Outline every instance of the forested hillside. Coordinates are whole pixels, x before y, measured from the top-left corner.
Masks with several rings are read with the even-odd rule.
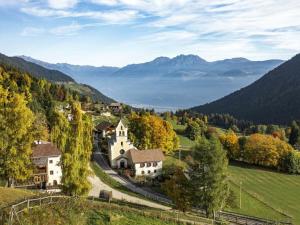
[[[19,72],[31,74],[34,77],[49,80],[47,81],[59,83],[65,85],[67,88],[77,92],[81,96],[89,96],[92,100],[102,102],[109,104],[116,101],[106,96],[96,89],[88,85],[76,83],[74,79],[60,71],[56,70],[49,69],[35,63],[27,61],[21,58],[17,57],[9,57],[4,55],[0,53],[0,65],[11,68],[16,68]]]
[[[62,152],[62,159],[61,163],[63,170],[62,180],[63,184],[63,190],[69,195],[80,195],[86,193],[89,188],[89,184],[87,180],[88,172],[88,165],[92,148],[92,130],[93,124],[90,116],[82,113],[81,106],[79,100],[83,101],[78,92],[68,90],[62,85],[47,81],[43,79],[38,79],[30,75],[8,65],[9,66],[0,66],[0,161],[0,178],[6,180],[7,186],[12,186],[16,183],[21,182],[25,182],[32,176],[33,170],[31,158],[34,140],[42,140],[54,142]],[[69,176],[71,173],[77,175]]]
[[[239,119],[244,119],[256,122],[257,123],[274,123],[285,124],[289,123],[293,120],[300,119],[300,53],[294,57],[268,73],[252,84],[244,88],[218,100],[208,104],[192,108],[191,110],[203,113],[228,113]]]
[[[9,57],[4,55],[0,53],[0,63],[1,65],[5,65],[13,67],[17,69],[21,72],[26,72],[38,78],[42,78],[55,82],[75,82],[72,78],[67,75],[62,73],[62,72],[55,70],[50,70],[36,64],[29,62],[17,57]]]

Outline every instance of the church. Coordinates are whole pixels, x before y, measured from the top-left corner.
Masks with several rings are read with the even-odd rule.
[[[164,157],[163,152],[159,149],[143,150],[139,150],[132,144],[128,138],[128,129],[123,120],[120,120],[117,125],[110,134],[110,136],[107,136],[108,140],[108,154],[109,162],[112,168],[119,169],[131,169],[135,176],[143,176],[156,177],[162,173],[162,168]],[[101,134],[108,134],[107,130],[111,130],[111,126],[101,126],[97,126],[102,128]]]

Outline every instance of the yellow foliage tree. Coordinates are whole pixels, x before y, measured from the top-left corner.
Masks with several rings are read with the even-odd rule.
[[[227,154],[230,159],[238,159],[240,155],[240,151],[239,147],[238,136],[234,133],[235,132],[231,130],[224,134],[220,135],[220,140],[223,145],[223,147],[227,150]]]
[[[293,149],[290,145],[283,141],[270,135],[254,134],[248,138],[244,148],[244,160],[251,163],[264,166],[273,167],[279,168],[281,164],[282,160],[289,152],[293,151]]]
[[[162,149],[166,153],[167,153],[178,148],[179,142],[178,138],[176,134],[173,129],[172,125],[168,122],[157,116],[145,114],[140,116],[136,114],[132,114],[129,118],[129,132],[130,130],[129,136],[131,140],[138,148],[143,149],[153,149],[158,148]]]

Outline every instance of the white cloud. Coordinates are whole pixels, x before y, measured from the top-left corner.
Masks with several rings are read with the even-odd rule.
[[[49,7],[51,8],[58,9],[62,9],[71,8],[75,6],[78,2],[77,0],[48,0]]]
[[[91,24],[79,24],[76,22],[74,22],[69,25],[60,26],[53,28],[49,30],[49,33],[52,34],[60,36],[69,36],[78,34],[79,31],[85,28],[90,27],[94,27],[100,25],[95,23]]]
[[[29,27],[25,27],[21,33],[22,36],[26,36],[31,37],[40,35],[44,33],[45,32],[44,28]]]

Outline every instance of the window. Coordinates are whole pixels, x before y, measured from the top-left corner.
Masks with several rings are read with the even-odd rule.
[[[121,142],[121,146],[123,147],[123,142]]]
[[[121,149],[120,152],[121,155],[125,153],[125,150],[123,149]]]
[[[147,167],[151,167],[151,163],[147,163]]]
[[[153,166],[156,167],[157,166],[157,162],[153,162]]]
[[[144,174],[146,172],[142,171],[141,170],[141,174]]]
[[[120,132],[119,130],[119,136],[123,135],[122,134],[121,130]]]
[[[52,164],[53,162],[53,160],[49,160],[49,163]]]
[[[121,130],[123,130],[123,126],[121,126]]]
[[[152,171],[148,170],[148,174],[152,173],[150,172]]]
[[[140,163],[140,167],[143,168],[145,165],[145,163]]]
[[[125,136],[125,132],[123,130],[122,135]]]
[[[154,170],[154,174],[155,173],[158,171]]]
[[[53,175],[53,170],[51,170],[50,173],[50,175]]]

